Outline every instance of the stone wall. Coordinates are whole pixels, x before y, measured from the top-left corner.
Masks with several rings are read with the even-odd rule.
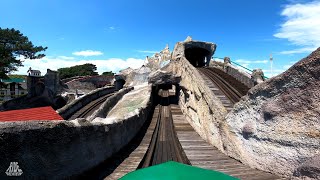
[[[56,111],[65,119],[66,119],[81,108],[86,105],[90,102],[100,97],[113,92],[115,91],[115,88],[113,87],[103,87],[105,88],[100,88],[93,91],[77,99],[76,99],[70,103],[59,109]]]
[[[85,78],[86,77],[90,77],[88,76],[74,76],[76,77],[66,78],[61,80],[62,83],[66,83],[73,80],[78,79]]]
[[[224,71],[228,74],[232,76],[238,80],[239,81],[246,85],[247,87],[252,88],[254,85],[250,74],[242,70],[241,70],[235,66],[231,64],[227,64],[224,68]]]
[[[66,83],[69,89],[93,89],[105,86],[106,85],[110,85],[112,81],[114,78],[114,76],[110,76],[100,75],[98,76],[88,76],[76,78],[71,80],[67,82]],[[66,81],[65,79],[64,81]]]
[[[226,115],[227,111],[218,98],[216,97],[205,83],[197,69],[190,64],[188,60],[183,57],[178,57],[174,59],[165,70],[169,71],[178,76],[181,76],[179,104],[188,121],[193,127],[201,137],[220,149],[222,149],[222,144],[221,140],[220,127],[223,122]]]
[[[0,123],[0,173],[0,177],[7,178],[5,172],[8,168],[11,162],[18,162],[19,168],[24,172],[20,178],[27,179],[37,178],[48,179],[64,179],[69,177],[78,175],[100,163],[111,156],[127,144],[136,134],[140,129],[150,113],[152,107],[150,98],[147,104],[140,108],[138,114],[132,116],[119,122],[111,124],[93,123],[84,120],[64,121],[34,121],[20,122]]]

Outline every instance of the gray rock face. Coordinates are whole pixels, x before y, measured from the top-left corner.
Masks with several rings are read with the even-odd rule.
[[[264,77],[264,73],[263,73],[262,69],[254,69],[252,73],[251,79],[254,85],[260,84],[261,83],[265,81]]]
[[[171,62],[164,70],[171,72],[177,76],[181,76],[181,80],[179,84],[180,88],[179,97],[179,104],[181,109],[184,114],[186,119],[201,137],[219,149],[223,148],[221,135],[220,131],[222,130],[224,119],[227,113],[226,109],[218,98],[209,88],[196,68],[191,65],[185,57],[181,57],[181,58]]]
[[[309,176],[309,178],[319,177],[319,171],[313,166],[308,164],[300,166],[307,159],[320,154],[320,52],[320,48],[306,58],[297,63],[285,72],[254,87],[250,90],[247,96],[243,97],[243,100],[236,104],[233,110],[227,116],[223,135],[224,151],[229,155],[253,167],[286,176],[292,176],[296,170],[295,176]]]
[[[195,41],[188,37],[184,42],[179,42],[176,44],[172,54],[172,60],[178,60],[182,57],[183,57],[187,58],[193,65],[194,61],[193,63],[194,60],[201,61],[206,59],[205,65],[208,66],[209,66],[210,60],[216,49],[216,44],[211,43],[209,42]],[[197,54],[197,56],[195,57],[188,57],[188,51],[198,51],[190,54]]]
[[[133,86],[143,84],[148,82],[148,76],[151,72],[151,69],[149,67],[143,66],[141,68],[133,70],[128,74],[125,77],[125,82],[126,80],[125,86]]]
[[[152,57],[147,56],[146,59],[146,67],[148,67],[153,71],[155,71],[163,67],[170,62],[171,56],[171,55],[168,44],[167,44],[165,48],[161,51],[159,53],[155,53]]]
[[[148,82],[154,85],[167,84],[178,84],[180,82],[181,78],[181,77],[173,75],[172,73],[164,71],[159,70],[150,74],[148,80],[149,78]]]
[[[320,179],[320,155],[313,157],[307,160],[297,168],[297,169],[294,173],[294,175],[299,177],[303,179],[312,178],[316,179]]]

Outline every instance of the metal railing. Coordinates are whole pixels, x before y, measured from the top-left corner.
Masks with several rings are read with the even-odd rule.
[[[250,69],[239,64],[235,62],[230,60],[231,64],[234,64],[252,73],[254,71]],[[270,79],[268,77],[264,76],[262,76],[266,79]],[[224,58],[216,57],[212,57],[215,58],[222,59]]]

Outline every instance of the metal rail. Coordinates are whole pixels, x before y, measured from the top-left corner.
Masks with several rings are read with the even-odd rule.
[[[218,87],[229,100],[234,104],[240,100],[241,96],[239,92],[235,89],[227,82],[223,79],[213,72],[206,68],[199,68],[200,71],[205,75],[214,83],[218,86]]]
[[[162,97],[160,104],[159,113],[155,130],[152,136],[151,142],[147,152],[144,157],[138,168],[143,168],[158,164],[169,161],[175,161],[187,164],[190,164],[190,162],[186,156],[177,137],[173,123],[173,120],[171,111],[171,107],[169,103],[169,90],[165,90],[160,93]]]
[[[236,80],[236,79],[225,73],[220,71],[213,68],[198,68],[199,71],[210,79],[223,93],[233,104],[237,103],[241,98],[243,96],[248,92],[249,88],[247,87],[243,84]]]
[[[112,94],[108,94],[93,101],[88,104],[75,113],[69,118],[68,119],[70,120],[78,118],[85,118],[91,115],[95,109],[96,110],[103,102],[105,102],[107,98],[113,95],[115,93],[110,93]]]

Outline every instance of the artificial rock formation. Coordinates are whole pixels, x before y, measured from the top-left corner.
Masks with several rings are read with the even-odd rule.
[[[189,37],[183,42],[178,42],[175,46],[174,50],[172,54],[172,60],[176,60],[182,57],[185,57],[192,65],[196,67],[209,66],[210,60],[216,49],[216,44],[211,43],[209,42],[195,41],[190,37]]]
[[[244,163],[256,168],[286,176],[293,176],[313,178],[319,178],[320,170],[319,162],[314,159],[319,159],[320,151],[320,48],[306,58],[297,63],[285,72],[254,87],[249,91],[248,95],[243,98],[226,117],[226,123],[223,128],[223,151],[229,155],[239,160]]]
[[[133,86],[140,85],[144,83],[148,82],[148,77],[151,72],[151,69],[148,67],[144,65],[143,66],[130,72],[130,73],[125,76],[125,82],[126,80],[125,86]]]
[[[165,71],[159,70],[150,74],[148,78],[148,83],[149,83],[155,86],[157,85],[166,84],[177,84],[181,81],[181,77],[173,75],[172,73]]]
[[[156,70],[161,68],[166,65],[166,64],[170,62],[171,58],[171,55],[168,44],[167,44],[165,48],[161,51],[159,53],[155,53],[152,57],[146,57],[146,66],[150,68],[150,69],[155,71]]]
[[[182,77],[179,86],[180,91],[179,94],[179,103],[180,107],[186,118],[186,119],[202,138],[206,140],[214,146],[218,147],[220,150],[223,147],[221,139],[221,126],[227,113],[226,109],[218,98],[209,88],[198,71],[191,63],[186,57],[185,52],[186,47],[184,46],[190,47],[190,44],[185,43],[189,43],[197,45],[202,44],[202,47],[209,46],[207,47],[213,48],[212,53],[214,52],[215,46],[213,43],[202,42],[198,41],[194,42],[190,39],[186,42],[178,42],[175,47],[172,57],[173,58],[169,65],[161,69],[170,72],[176,76]],[[207,58],[211,60],[211,56]]]

